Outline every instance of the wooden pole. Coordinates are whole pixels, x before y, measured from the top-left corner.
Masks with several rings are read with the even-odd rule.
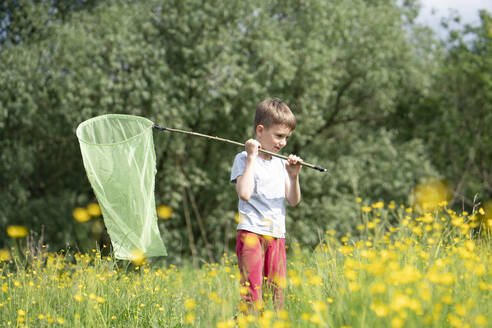
[[[246,144],[215,136],[207,135],[195,132],[187,131],[183,130],[164,127],[154,124],[153,128],[162,131],[166,131],[180,133],[195,136],[201,137],[213,140],[229,143],[235,145],[244,147]],[[301,165],[317,170],[321,172],[327,172],[327,169],[308,163],[301,161]],[[276,153],[261,149],[259,151],[266,154],[286,160],[289,158],[287,156],[281,155]]]

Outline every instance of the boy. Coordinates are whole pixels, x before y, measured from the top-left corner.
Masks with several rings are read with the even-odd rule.
[[[239,223],[237,227],[236,250],[241,277],[241,294],[243,301],[247,302],[251,311],[253,304],[256,310],[262,309],[262,284],[264,277],[273,294],[274,307],[278,310],[282,308],[284,298],[283,291],[286,281],[285,220],[285,200],[293,207],[299,203],[301,196],[298,176],[301,168],[302,159],[291,154],[286,161],[258,151],[262,149],[277,153],[284,147],[296,124],[295,117],[287,105],[279,99],[267,99],[260,103],[256,111],[254,126],[256,139],[249,139],[245,144],[245,151],[236,155],[231,172],[231,182],[236,183],[236,188],[239,199],[238,209],[239,215]]]

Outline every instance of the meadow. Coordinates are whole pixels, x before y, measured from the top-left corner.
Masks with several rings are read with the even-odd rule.
[[[288,239],[288,257],[285,305],[283,310],[275,312],[268,293],[264,295],[265,302],[261,316],[241,315],[240,293],[247,290],[239,287],[239,276],[235,255],[226,253],[218,263],[202,263],[199,269],[187,264],[179,267],[156,262],[123,263],[94,249],[87,254],[64,252],[46,252],[41,245],[33,254],[17,254],[14,248],[9,251],[3,250],[0,265],[0,326],[5,327],[269,327],[276,328],[291,327],[490,327],[492,277],[490,232],[492,220],[484,209],[478,206],[472,213],[457,213],[447,208],[445,201],[425,213],[403,205],[378,203],[366,204],[359,198],[360,223],[357,227],[358,234],[339,235],[333,229],[324,232],[316,249],[308,249]]]

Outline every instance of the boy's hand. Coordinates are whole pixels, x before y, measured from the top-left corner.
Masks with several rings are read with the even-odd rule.
[[[245,149],[247,153],[248,157],[254,157],[258,156],[258,149],[261,148],[261,144],[256,140],[254,139],[250,139],[246,141],[245,145]]]
[[[287,161],[286,165],[286,169],[288,173],[291,178],[296,178],[298,175],[302,166],[300,163],[302,162],[302,159],[296,155],[290,154]]]

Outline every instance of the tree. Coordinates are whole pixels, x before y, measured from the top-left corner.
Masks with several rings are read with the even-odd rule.
[[[481,24],[475,27],[466,25],[463,30],[451,30],[446,45],[445,52],[440,55],[439,66],[428,92],[411,98],[408,103],[400,103],[398,124],[407,126],[406,135],[400,135],[406,140],[418,137],[425,139],[432,162],[443,177],[447,179],[453,187],[454,193],[452,203],[462,209],[471,209],[474,204],[474,196],[478,195],[480,200],[490,198],[492,194],[491,166],[492,152],[492,141],[489,127],[492,122],[492,110],[491,106],[492,92],[490,87],[492,82],[492,48],[490,28],[492,21],[490,14],[483,10],[480,14]],[[413,103],[409,102],[416,99]]]
[[[315,231],[331,227],[353,229],[359,217],[355,198],[363,195],[367,202],[392,199],[404,202],[417,178],[434,173],[420,140],[397,141],[396,134],[383,124],[394,112],[403,86],[410,81],[417,83],[426,76],[405,29],[402,14],[406,11],[391,1],[227,1],[176,0],[163,2],[150,0],[136,3],[131,1],[112,1],[99,4],[94,10],[73,11],[66,20],[53,21],[45,38],[35,42],[27,38],[19,44],[10,43],[0,52],[1,146],[2,151],[0,201],[5,210],[0,216],[2,226],[16,218],[35,229],[44,223],[50,238],[57,245],[72,243],[71,210],[93,199],[83,168],[74,132],[77,125],[90,117],[109,112],[144,116],[161,125],[192,130],[242,141],[252,136],[252,121],[256,105],[266,97],[280,97],[291,106],[298,120],[298,126],[287,150],[330,169],[330,174],[324,175],[304,169],[302,173],[303,205],[289,212],[288,223],[292,238],[313,245],[318,241]],[[234,154],[241,150],[201,139],[155,132],[154,137],[157,156],[156,201],[175,209],[172,219],[160,223],[170,255],[189,254],[190,243],[195,243],[199,257],[211,252],[220,255],[234,243],[237,197],[228,177]]]

